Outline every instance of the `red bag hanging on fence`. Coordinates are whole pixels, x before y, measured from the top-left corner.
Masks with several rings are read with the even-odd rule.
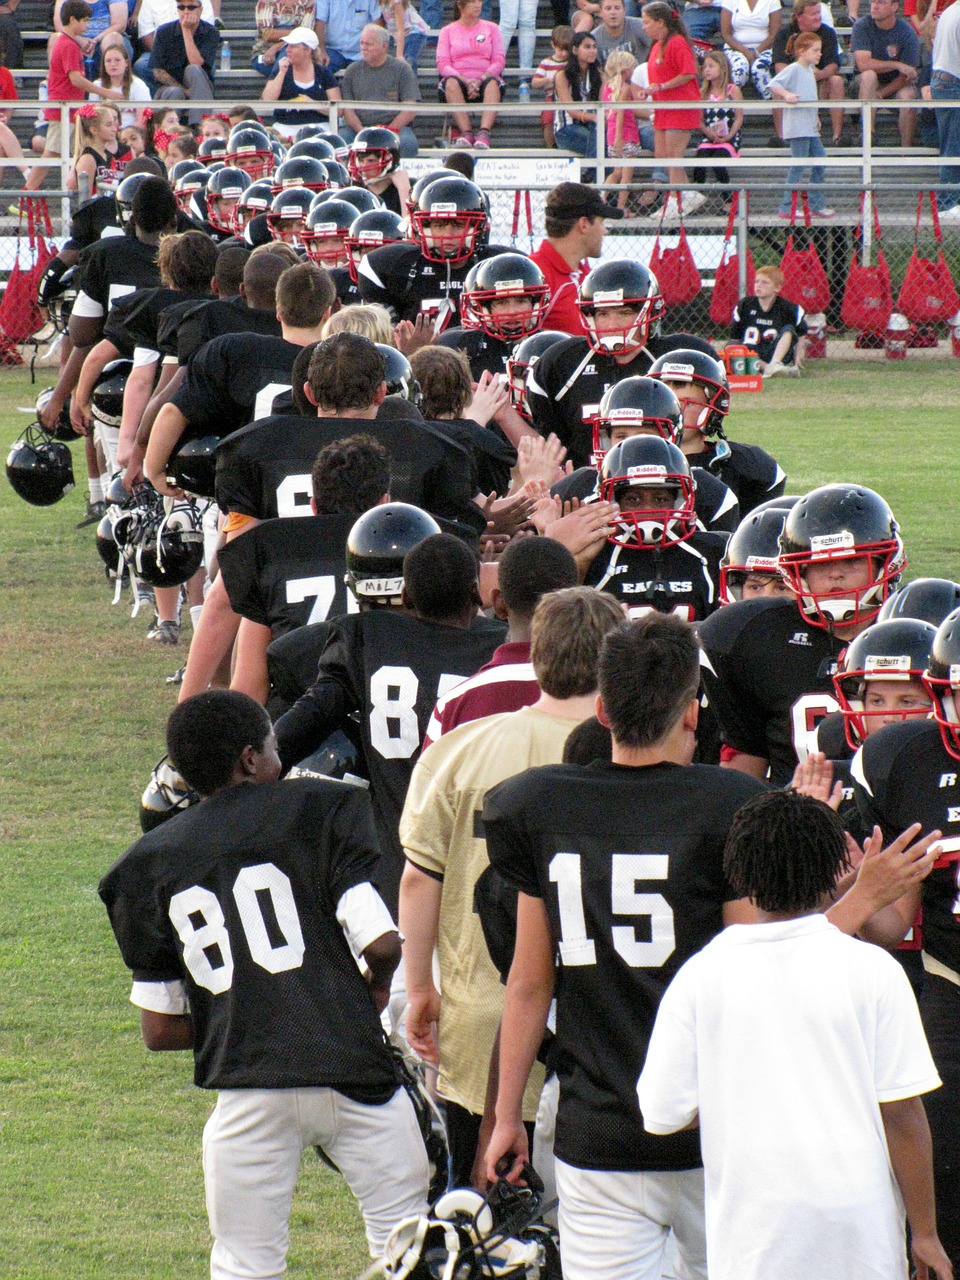
[[[734,230],[740,193],[735,192],[732,198],[721,259],[716,271],[709,312],[710,318],[717,326],[729,327],[732,323],[734,310],[740,299],[740,266]],[[746,246],[746,294],[751,294],[754,288],[755,268],[751,250]]]
[[[649,265],[658,282],[665,305],[669,308],[691,303],[697,298],[702,287],[702,280],[693,257],[681,216],[678,244],[674,247],[661,249],[660,238],[663,227],[663,213],[661,220]]]
[[[841,312],[841,318],[845,327],[863,332],[879,334],[885,332],[893,307],[892,287],[889,269],[881,247],[881,230],[875,201],[871,201],[877,251],[875,267],[859,262],[856,247],[853,252],[844,290]],[[862,242],[864,204],[866,196],[861,195],[860,222],[856,231]]]
[[[0,332],[8,345],[24,342],[40,329],[44,322],[37,299],[39,280],[48,262],[56,255],[56,250],[46,237],[52,238],[52,228],[46,201],[38,201],[39,209],[32,198],[20,201],[20,218],[17,241],[17,256],[9,275],[0,306]],[[23,221],[24,203],[26,207],[29,261],[25,266],[22,261],[23,251]],[[45,223],[46,238],[41,229],[41,222]]]
[[[791,230],[780,266],[784,276],[784,284],[781,293],[784,298],[799,305],[809,314],[826,312],[831,296],[828,279],[812,238],[804,249],[794,247],[794,226],[798,209],[798,198],[799,194],[806,226],[810,229],[812,221],[806,193],[792,192],[790,220]]]
[[[943,253],[943,238],[938,215],[936,194],[932,191],[919,194],[915,227],[914,247],[897,300],[897,309],[913,323],[929,323],[949,320],[960,308],[960,300]],[[919,227],[924,194],[929,196],[935,238],[939,249],[938,258],[934,260],[920,257],[918,249]]]

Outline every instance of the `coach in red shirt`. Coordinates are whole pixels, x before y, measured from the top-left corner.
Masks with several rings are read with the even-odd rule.
[[[547,197],[545,213],[546,238],[531,256],[543,272],[550,290],[550,300],[543,328],[569,333],[573,336],[583,336],[586,332],[577,303],[580,280],[591,269],[587,259],[599,257],[605,232],[604,219],[623,218],[623,211],[615,206],[606,204],[592,187],[577,183],[564,182],[553,189]]]

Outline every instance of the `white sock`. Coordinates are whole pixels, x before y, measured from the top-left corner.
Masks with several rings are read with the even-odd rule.
[[[192,605],[189,610],[190,614],[192,628],[194,632],[196,632],[203,606],[201,605]]]
[[[99,502],[103,501],[104,496],[100,478],[99,476],[95,478],[88,477],[88,484],[91,503]]]

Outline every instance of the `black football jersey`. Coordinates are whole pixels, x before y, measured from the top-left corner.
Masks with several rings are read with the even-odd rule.
[[[516,252],[503,246],[488,246],[478,249],[467,261],[457,264],[444,264],[432,262],[424,258],[417,243],[406,241],[385,245],[365,255],[358,270],[360,295],[364,303],[380,303],[388,309],[395,320],[415,320],[422,312],[439,322],[437,333],[457,324],[459,316],[459,301],[466,275],[477,262],[507,252]]]
[[[487,334],[481,329],[465,329],[459,327],[449,329],[438,338],[438,345],[446,346],[463,351],[469,361],[473,378],[478,381],[482,373],[503,374],[507,372],[507,360],[511,355],[516,344],[507,342]]]
[[[765,786],[745,775],[704,765],[659,764],[642,768],[600,763],[587,766],[554,765],[528,770],[493,788],[486,796],[482,819],[491,865],[523,893],[544,900],[557,952],[555,1065],[561,1086],[554,1152],[558,1158],[577,1167],[600,1170],[676,1170],[699,1166],[699,1136],[695,1131],[660,1137],[645,1133],[635,1092],[660,999],[680,966],[721,930],[723,903],[736,897],[723,875],[722,851],[733,814]]]
[[[431,427],[459,444],[470,455],[473,479],[476,486],[474,492],[506,494],[510,486],[512,468],[517,464],[517,450],[494,426],[483,427],[471,419],[446,419],[442,420],[430,420]]]
[[[856,802],[867,830],[879,824],[887,844],[914,822],[920,822],[924,833],[937,828],[943,832],[942,855],[921,887],[923,949],[953,971],[960,972],[960,778],[960,762],[947,753],[936,721],[916,719],[884,727],[868,737],[851,764]]]
[[[213,435],[224,437],[253,421],[287,411],[292,404],[291,377],[294,363],[303,348],[280,338],[272,338],[253,333],[228,333],[212,340],[196,353],[189,363],[185,381],[170,400],[188,420],[183,439]]]
[[[329,273],[333,281],[337,297],[341,306],[346,306],[361,303],[363,300],[360,293],[359,286],[352,278],[347,268],[331,268]]]
[[[728,486],[737,498],[742,519],[756,506],[785,493],[786,476],[773,457],[758,446],[725,440],[707,443],[705,452],[688,456],[688,462],[710,472]]]
[[[126,234],[118,221],[118,206],[113,194],[93,198],[79,207],[71,220],[69,238],[64,246],[65,250],[80,251],[104,237],[108,239]],[[199,229],[198,225],[183,212],[177,211],[177,233]]]
[[[272,338],[281,338],[281,326],[273,311],[250,308],[240,296],[228,299],[211,298],[180,308],[171,308],[162,315],[158,334],[163,355],[175,355],[179,364],[186,365],[194,354],[208,341],[231,333],[253,333]]]
[[[731,335],[734,341],[743,343],[755,351],[762,360],[769,361],[773,354],[779,334],[786,327],[792,328],[798,337],[806,334],[808,328],[803,308],[781,296],[777,296],[769,310],[764,311],[755,295],[751,295],[739,301],[734,308],[731,326]]]
[[[720,722],[723,742],[734,750],[769,760],[771,781],[776,785],[788,786],[797,763],[813,749],[813,734],[821,718],[838,709],[832,682],[838,656],[845,643],[806,623],[792,598],[767,598],[740,601],[718,610],[697,629],[708,660],[703,666],[703,677],[708,696]]]
[[[666,613],[675,613],[687,621],[699,621],[710,615],[718,606],[720,561],[726,545],[726,536],[710,533],[695,533],[692,537],[673,546],[662,548],[625,548],[608,542],[588,567],[584,582],[612,595],[626,606],[630,617],[639,617],[653,610]]]
[[[106,316],[116,300],[136,290],[160,286],[160,276],[157,260],[158,246],[147,244],[131,236],[121,235],[99,240],[83,251],[78,264],[77,275],[79,289],[89,300],[89,304],[80,314]]]
[[[360,712],[363,749],[369,771],[372,796],[383,860],[377,879],[387,905],[395,912],[403,857],[397,830],[410,778],[428,722],[438,698],[460,680],[474,673],[488,660],[506,633],[502,624],[479,617],[466,629],[424,621],[393,609],[376,609],[333,620],[314,685],[276,725],[279,753],[286,769],[306,757],[353,712]]]
[[[366,1102],[384,1102],[395,1092],[396,1080],[376,1010],[336,916],[338,901],[350,888],[374,880],[378,855],[368,795],[359,788],[311,778],[227,788],[154,830],[135,843],[106,874],[98,887],[126,964],[139,982],[184,981],[194,1026],[195,1083],[202,1088],[281,1088],[330,1086]]]
[[[113,342],[124,357],[132,358],[135,350],[151,351],[160,357],[159,330],[162,314],[173,305],[188,306],[209,295],[195,295],[161,286],[136,291],[120,299],[112,306],[104,327],[103,336]]]
[[[217,450],[216,494],[219,507],[263,520],[275,517],[306,516],[310,514],[311,472],[316,455],[328,443],[361,433],[370,435],[384,445],[391,455],[390,498],[412,504],[481,532],[485,526],[483,515],[472,501],[477,489],[471,487],[469,458],[463,449],[424,422],[322,418],[279,415],[255,422],[221,442]],[[209,344],[202,354],[212,349],[217,342]]]
[[[270,519],[226,543],[218,552],[218,562],[233,612],[270,628],[274,638],[309,623],[321,622],[356,609],[355,599],[345,585],[345,544],[356,514],[309,516],[296,521]]]
[[[716,351],[710,344],[690,333],[650,336],[644,349],[638,352],[629,363],[619,365],[611,355],[592,353],[586,338],[571,337],[556,343],[541,356],[527,376],[527,391],[534,424],[543,436],[553,432],[567,448],[569,457],[576,467],[588,465],[593,451],[592,429],[584,420],[595,413],[606,391],[618,382],[628,377],[645,375],[658,357],[678,348],[694,348],[716,357]]]
[[[716,533],[730,534],[736,528],[740,518],[740,509],[735,496],[728,486],[709,472],[697,467],[691,467],[691,474],[695,483],[695,506],[698,523],[701,529]],[[565,501],[575,497],[585,501],[598,496],[598,473],[595,467],[579,467],[552,486],[551,493]]]

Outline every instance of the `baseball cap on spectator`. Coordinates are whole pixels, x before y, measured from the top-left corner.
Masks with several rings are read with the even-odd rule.
[[[283,40],[286,45],[298,44],[306,46],[312,50],[316,50],[319,44],[318,37],[314,31],[305,27],[298,27],[290,31],[283,36]]]
[[[565,182],[558,185],[548,194],[546,202],[546,212],[558,219],[575,219],[581,217],[619,219],[624,216],[624,211],[615,205],[604,202],[594,188],[580,183]]]

